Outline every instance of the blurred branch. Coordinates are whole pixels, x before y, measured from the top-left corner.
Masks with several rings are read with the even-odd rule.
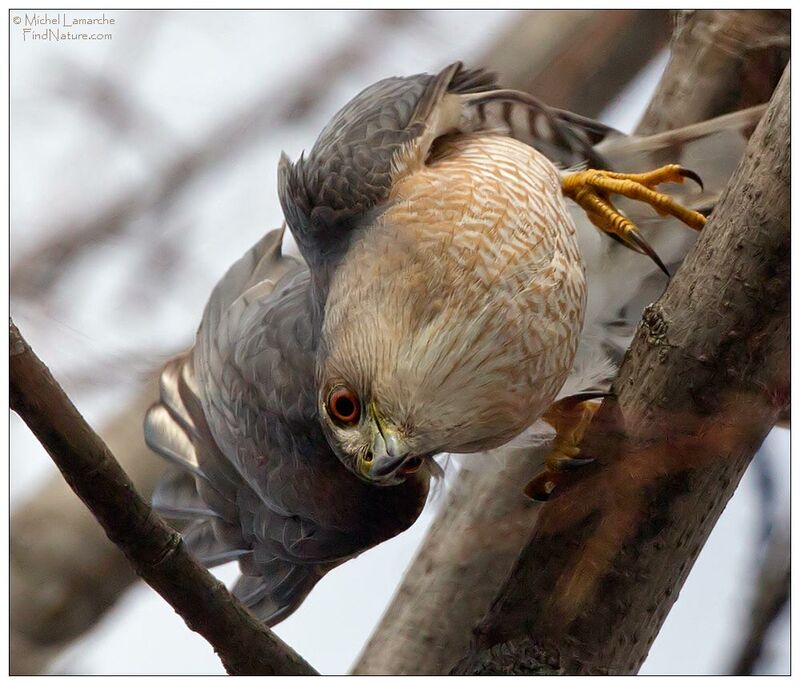
[[[199,145],[182,153],[158,173],[154,172],[152,180],[129,191],[99,210],[87,220],[73,220],[47,233],[53,236],[13,261],[11,272],[12,297],[41,298],[75,260],[89,249],[116,235],[123,233],[132,221],[151,211],[158,211],[178,200],[191,183],[222,163],[249,149],[255,140],[270,134],[280,124],[305,117],[337,84],[336,74],[344,73],[365,61],[377,50],[389,31],[410,18],[410,11],[377,10],[368,13],[363,23],[357,27],[352,37],[320,58],[314,65],[307,65],[276,88],[269,88],[226,118],[207,135]]]
[[[597,115],[641,69],[643,65],[666,45],[670,34],[669,12],[665,10],[536,10],[514,17],[507,33],[483,57],[480,63],[497,72],[504,87],[526,91],[546,100],[548,104],[569,109],[585,115]]]
[[[640,125],[640,132],[664,131],[768,101],[789,58],[790,46],[790,10],[692,10],[676,14],[676,26],[672,41],[670,61]],[[682,101],[686,103],[677,111],[671,104]]]
[[[421,546],[383,618],[352,670],[357,674],[446,674],[468,647],[472,628],[485,614],[529,536],[538,508],[523,496],[521,486],[534,476],[542,458],[531,451],[504,450],[505,468],[463,473]],[[496,70],[504,86],[508,75],[512,86],[534,84],[536,96],[550,103],[553,80],[537,81],[537,75],[559,72],[565,46],[589,42],[563,78],[569,83],[558,91],[565,95],[580,92],[580,85],[591,79],[599,86],[607,84],[602,100],[581,113],[595,117],[603,104],[623,86],[617,62],[597,61],[597,55],[624,53],[628,37],[642,21],[651,22],[647,13],[631,12],[527,12],[485,57],[484,66]],[[627,52],[627,61],[642,67],[666,39],[634,44]],[[625,16],[631,23],[625,32],[608,31],[610,13],[616,23]],[[560,103],[570,108],[570,100]]]
[[[77,61],[62,60],[55,68],[52,81],[52,93],[65,100],[69,99],[82,106],[101,124],[107,127],[112,134],[128,141],[130,148],[137,152],[146,152],[149,160],[155,161],[164,155],[165,146],[180,144],[180,136],[164,120],[132,96],[129,79],[120,79],[118,75],[89,70]]]
[[[128,138],[132,149],[137,152],[146,152],[153,161],[161,158],[168,146],[179,141],[178,135],[162,118],[138,101],[135,95],[136,72],[141,70],[152,53],[152,44],[156,42],[165,14],[157,11],[141,11],[127,15],[125,23],[126,30],[116,37],[114,48],[103,61],[102,71],[92,71],[82,62],[64,57],[54,63],[50,79],[52,92],[61,98],[83,104],[99,123],[108,127],[111,133]],[[89,155],[86,140],[73,140],[74,154]],[[90,143],[97,144],[94,135]]]
[[[787,66],[767,112],[752,137],[744,159],[708,225],[662,297],[647,310],[614,385],[615,398],[606,400],[589,428],[582,451],[598,458],[554,499],[543,506],[531,538],[487,617],[478,625],[471,648],[454,672],[462,674],[634,674],[641,666],[704,543],[753,456],[777,418],[788,392],[790,243],[789,70]]]
[[[44,365],[36,356],[11,321],[10,326],[10,406],[20,415],[48,452],[70,486],[89,508],[108,536],[125,554],[140,576],[169,602],[190,628],[210,642],[230,674],[268,675],[315,674],[315,670],[254,617],[204,568],[188,553],[178,533],[167,526],[136,491],[132,483],[106,446],[87,424]]]
[[[769,630],[788,603],[790,594],[791,569],[789,527],[787,525],[779,531],[775,531],[772,536],[757,578],[755,596],[752,601],[750,625],[737,655],[730,670],[732,675],[754,675],[759,660],[762,655]]]

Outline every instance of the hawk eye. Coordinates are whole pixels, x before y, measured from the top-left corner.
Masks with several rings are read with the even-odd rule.
[[[333,388],[330,392],[326,403],[329,414],[337,423],[344,425],[351,425],[357,422],[360,416],[360,403],[358,397],[353,391],[346,387],[341,385]]]

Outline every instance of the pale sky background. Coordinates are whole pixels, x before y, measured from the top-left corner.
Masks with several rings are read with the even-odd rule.
[[[83,217],[124,188],[144,180],[180,150],[198,140],[229,113],[267,87],[286,93],[301,82],[323,52],[345,40],[360,41],[363,18],[358,12],[334,11],[205,12],[189,11],[159,13],[105,12],[115,19],[110,42],[33,43],[12,25],[12,259],[70,216]],[[65,380],[64,385],[91,424],[100,426],[134,391],[154,357],[183,343],[193,332],[215,280],[265,231],[280,224],[281,216],[275,193],[277,161],[282,148],[292,157],[309,148],[329,116],[360,89],[385,76],[436,70],[457,58],[469,62],[494,42],[514,11],[445,11],[427,12],[380,43],[375,59],[352,70],[307,118],[274,131],[237,158],[196,183],[182,200],[93,252],[65,277],[50,304],[14,303],[11,311],[21,329],[58,378],[79,378],[74,369],[98,368],[88,381]],[[760,519],[756,479],[751,468],[713,533],[641,671],[646,674],[709,674],[724,671],[748,620],[746,589],[751,587],[756,565]],[[346,673],[379,619],[436,512],[433,504],[410,530],[327,575],[295,614],[275,631],[323,673]],[[208,643],[192,632],[155,593],[141,583],[132,589],[92,632],[69,649],[52,669],[64,673],[204,674],[224,672]],[[11,418],[11,506],[24,502],[56,469],[16,415]],[[124,99],[141,109],[140,125],[125,134],[109,128],[88,107],[81,85],[88,74],[105,74]],[[627,132],[636,124],[667,60],[665,53],[649,65],[600,119]],[[775,478],[780,510],[787,511],[789,486],[788,431],[775,429],[760,456]],[[768,673],[789,673],[788,614],[775,625],[763,666]],[[155,250],[173,259],[176,277],[154,284],[147,263]],[[137,361],[129,373],[104,374],[104,367],[131,358]],[[237,577],[235,564],[217,570],[226,583]],[[67,12],[68,16],[100,16],[91,12]]]

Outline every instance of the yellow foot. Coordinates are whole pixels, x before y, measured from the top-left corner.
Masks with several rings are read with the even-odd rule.
[[[703,187],[699,175],[674,163],[646,173],[621,173],[591,169],[570,174],[562,179],[563,192],[584,209],[594,225],[635,251],[648,256],[668,275],[670,275],[660,258],[640,234],[636,226],[619,212],[610,199],[610,194],[616,194],[651,205],[659,215],[672,215],[695,230],[699,230],[705,225],[706,219],[702,214],[684,207],[665,194],[654,190],[658,185],[669,182],[682,183],[688,177]]]
[[[600,400],[610,394],[603,392],[588,392],[567,397],[555,402],[541,418],[548,423],[557,431],[551,451],[546,458],[544,471],[529,482],[525,489],[525,494],[535,500],[546,501],[552,493],[565,479],[569,471],[592,462],[592,458],[580,457],[580,446],[585,432],[600,404]]]

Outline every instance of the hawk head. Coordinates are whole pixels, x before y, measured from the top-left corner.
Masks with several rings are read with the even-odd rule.
[[[327,300],[317,367],[318,408],[324,430],[334,451],[345,465],[359,477],[383,485],[398,484],[414,471],[435,467],[431,456],[446,452],[458,453],[482,451],[506,443],[535,420],[529,376],[519,363],[522,320],[506,306],[502,289],[489,287],[471,274],[454,279],[447,261],[425,249],[425,242],[412,230],[384,225],[370,227],[364,239],[355,241],[333,278]]]

